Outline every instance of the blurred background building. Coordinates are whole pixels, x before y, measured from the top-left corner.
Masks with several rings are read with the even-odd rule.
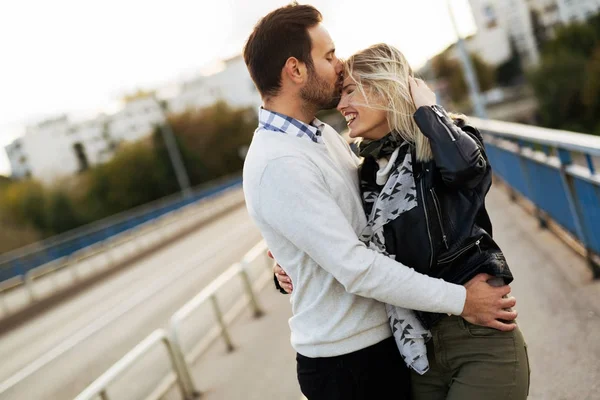
[[[207,76],[203,76],[178,84],[174,95],[161,96],[154,92],[141,92],[124,98],[120,109],[111,115],[101,114],[93,119],[82,121],[71,121],[65,116],[49,119],[27,127],[25,134],[5,147],[12,170],[12,179],[19,179],[33,177],[50,184],[55,179],[85,170],[89,167],[104,163],[111,159],[120,143],[137,141],[151,134],[154,127],[166,123],[166,114],[172,113],[177,114],[209,107],[219,101],[223,101],[233,107],[251,107],[257,109],[261,103],[260,97],[250,77],[242,57],[239,55],[223,61],[220,71]]]
[[[557,27],[578,21],[582,22],[595,15],[600,9],[600,0],[469,0],[478,32],[468,40],[469,50],[479,55],[489,64],[498,65],[509,59],[511,55],[511,42],[512,40],[525,66],[536,66],[540,60],[540,47],[544,41],[553,37]]]

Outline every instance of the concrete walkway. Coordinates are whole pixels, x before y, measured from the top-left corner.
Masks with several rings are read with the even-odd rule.
[[[202,356],[192,371],[194,380],[203,393],[202,400],[248,400],[287,399],[298,400],[302,397],[295,375],[295,353],[290,345],[288,319],[291,315],[291,306],[287,297],[275,291],[269,284],[260,295],[261,304],[266,312],[264,316],[258,319],[252,318],[250,312],[246,312],[232,325],[231,334],[236,350],[228,354],[222,341],[216,343]]]
[[[504,250],[516,278],[512,292],[518,298],[519,323],[528,343],[532,374],[532,381],[529,398],[533,400],[589,400],[600,399],[600,283],[593,281],[584,261],[553,234],[539,229],[535,220],[519,206],[511,202],[501,186],[496,184],[488,197],[487,203],[494,225],[494,235]],[[261,300],[268,314],[255,321],[246,314],[233,325],[232,336],[239,349],[227,355],[222,344],[215,345],[199,361],[193,371],[198,386],[205,392],[207,400],[231,400],[300,399],[301,395],[295,377],[294,351],[290,348],[287,321],[291,313],[288,299],[268,286],[261,294]]]

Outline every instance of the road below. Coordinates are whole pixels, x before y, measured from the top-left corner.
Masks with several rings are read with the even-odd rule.
[[[156,328],[165,327],[172,314],[231,265],[238,260],[260,240],[260,235],[247,214],[245,207],[241,206],[146,258],[141,259],[124,270],[0,337],[0,400],[71,399]],[[129,385],[122,398],[131,398],[150,389],[168,370],[169,364],[165,352],[159,348],[148,356],[156,358],[157,362],[143,363],[144,369],[132,369],[124,379],[137,385]],[[209,312],[199,313],[197,322],[207,329],[214,324]],[[227,301],[232,302],[244,294],[240,291],[230,291]]]

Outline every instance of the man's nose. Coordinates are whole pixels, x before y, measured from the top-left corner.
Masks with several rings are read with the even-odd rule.
[[[337,74],[339,75],[340,74],[343,72],[343,62],[342,64],[341,60],[337,59],[336,69],[335,69]]]

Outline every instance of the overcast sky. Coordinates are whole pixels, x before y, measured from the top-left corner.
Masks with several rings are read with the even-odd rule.
[[[26,125],[47,117],[63,113],[80,116],[106,110],[125,93],[141,88],[150,88],[190,77],[210,67],[216,60],[238,54],[247,36],[258,19],[269,11],[290,2],[274,0],[101,0],[20,0],[0,2],[0,174],[8,174],[10,169],[3,147],[22,134]],[[445,0],[315,0],[308,2],[323,12],[325,24],[336,43],[339,55],[344,57],[375,42],[387,42],[397,46],[416,68],[456,39],[450,23]],[[474,32],[474,26],[467,0],[451,0],[463,35]]]

